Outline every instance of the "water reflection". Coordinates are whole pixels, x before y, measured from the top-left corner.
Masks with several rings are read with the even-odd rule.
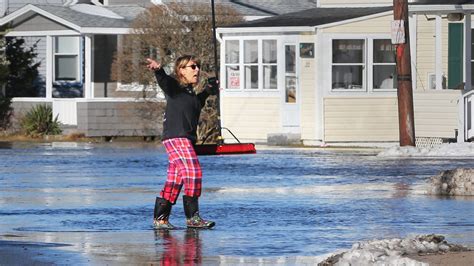
[[[474,209],[473,198],[441,198],[426,195],[426,182],[430,176],[438,174],[441,170],[459,167],[472,167],[472,159],[395,159],[377,158],[375,152],[333,151],[316,151],[309,149],[267,149],[253,155],[203,157],[201,161],[204,171],[204,188],[201,210],[209,219],[217,222],[217,229],[208,231],[180,230],[165,232],[155,232],[150,225],[154,201],[165,179],[163,174],[167,164],[167,156],[163,149],[154,146],[43,144],[25,146],[16,143],[10,148],[0,150],[0,235],[21,235],[27,241],[67,243],[70,251],[77,251],[98,264],[145,265],[161,263],[165,265],[185,264],[222,265],[276,264],[299,265],[302,258],[307,259],[342,248],[349,248],[356,241],[378,238],[404,237],[409,234],[436,233],[446,235],[448,241],[474,245]],[[181,204],[176,204],[172,224],[183,226],[184,215]]]
[[[398,182],[393,185],[393,190],[392,197],[395,198],[405,198],[408,196],[409,192],[411,189],[409,184],[402,182]]]
[[[179,265],[202,265],[201,242],[198,229],[186,229],[183,242],[173,235],[175,232],[168,230],[154,230],[155,236],[155,244],[158,250],[163,249],[163,250],[160,256],[160,265],[166,266]]]

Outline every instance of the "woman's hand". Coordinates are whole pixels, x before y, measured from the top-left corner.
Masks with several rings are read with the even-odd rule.
[[[150,58],[147,58],[147,63],[146,67],[151,70],[155,71],[160,69],[161,68],[161,64]]]
[[[218,94],[219,90],[220,90],[219,85],[219,80],[218,80],[214,77],[210,77],[209,79],[208,77],[206,90],[210,95],[214,95]]]

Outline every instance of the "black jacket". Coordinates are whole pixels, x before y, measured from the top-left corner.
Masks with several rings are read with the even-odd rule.
[[[166,72],[161,68],[154,72],[158,83],[165,95],[166,101],[167,102],[163,121],[163,133],[162,140],[181,137],[190,139],[194,144],[197,139],[197,128],[201,110],[204,106],[206,100],[209,95],[216,91],[217,88],[207,89],[196,95],[191,86],[184,87],[180,85],[176,79],[166,74]]]

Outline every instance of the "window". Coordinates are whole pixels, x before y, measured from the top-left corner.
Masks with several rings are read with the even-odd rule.
[[[363,89],[364,66],[365,52],[365,40],[333,40],[332,47],[333,47],[332,82],[332,89],[340,89],[359,90]]]
[[[373,43],[373,87],[374,90],[381,89],[381,90],[388,89],[392,90],[397,87],[396,72],[395,50],[395,46],[391,44],[391,40],[384,39],[382,40],[374,40]]]
[[[278,76],[277,41],[272,39],[250,39],[246,40],[225,40],[225,87],[228,89],[252,91],[271,90],[276,91],[278,88]]]
[[[79,81],[79,37],[72,36],[62,36],[60,37],[56,37],[54,43],[54,81]]]
[[[297,84],[296,74],[296,45],[285,45],[285,103],[293,104],[296,103],[297,96],[296,93],[297,92],[296,88]]]
[[[258,40],[245,40],[244,43],[244,89],[258,89]]]
[[[263,40],[262,54],[263,78],[263,89],[277,89],[277,44],[276,40]]]
[[[225,60],[226,68],[225,67],[226,75],[226,82],[225,86],[229,89],[240,89],[240,68],[239,64],[240,60],[239,45],[239,40],[231,40],[226,42]]]
[[[332,39],[332,91],[394,91],[397,86],[396,73],[395,46],[391,44],[391,39],[368,38],[364,39]]]

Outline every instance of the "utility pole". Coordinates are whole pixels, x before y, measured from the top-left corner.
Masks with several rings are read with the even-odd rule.
[[[394,17],[394,21],[392,24],[392,41],[396,46],[396,65],[398,86],[397,87],[399,121],[400,146],[415,146],[415,133],[414,120],[413,97],[411,67],[410,42],[409,33],[408,8],[408,0],[393,0]]]

